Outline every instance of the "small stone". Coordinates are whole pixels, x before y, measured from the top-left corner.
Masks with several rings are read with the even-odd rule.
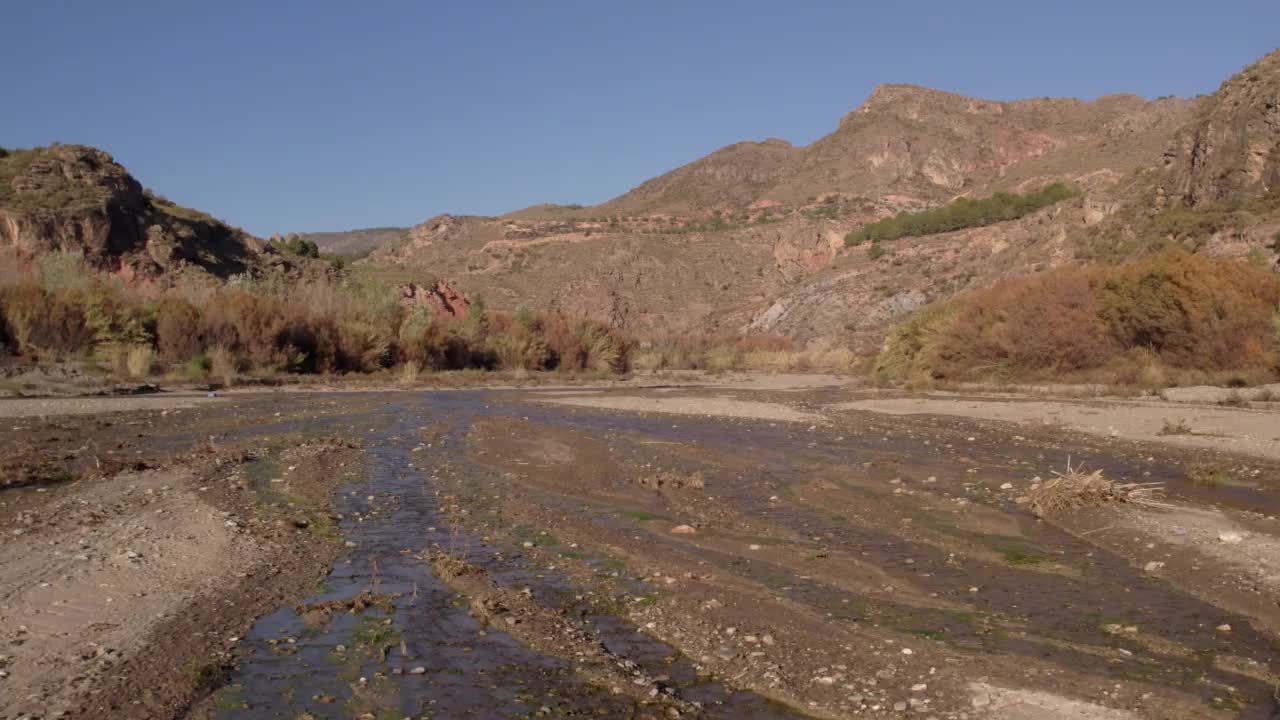
[[[1225,623],[1220,625],[1215,628],[1218,632],[1226,634],[1226,633],[1230,633],[1232,629],[1231,625]]]
[[[1160,561],[1150,561],[1144,565],[1144,571],[1148,574],[1157,574],[1165,565],[1165,563]]]
[[[911,692],[921,692],[927,689],[927,684],[923,683],[917,683],[911,687]]]
[[[688,524],[683,524],[673,527],[669,532],[672,534],[684,535],[689,534],[696,534],[696,529]]]
[[[907,703],[904,701],[899,701],[894,703],[893,707],[894,711],[901,712],[907,710]]]
[[[752,544],[748,546],[748,549],[752,551],[757,551],[761,549],[761,546],[757,544]]]
[[[426,668],[423,666],[417,666],[408,671],[412,675],[422,675],[426,673]]]
[[[1012,483],[1006,482],[1006,483],[1001,484],[1000,489],[1005,490],[1010,490],[1014,487]]]
[[[1243,533],[1232,531],[1219,533],[1218,540],[1223,543],[1230,544],[1239,544],[1243,539]]]
[[[901,654],[906,655],[913,655],[914,653],[913,649],[907,648],[902,648],[901,653]]]

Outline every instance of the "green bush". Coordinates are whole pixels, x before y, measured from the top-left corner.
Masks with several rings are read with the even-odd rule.
[[[278,249],[285,252],[302,257],[317,259],[321,257],[321,255],[318,245],[313,241],[308,240],[296,234],[292,234],[282,239],[276,239],[272,241],[272,245]]]
[[[867,249],[867,257],[873,261],[877,260],[883,256],[886,252],[883,246],[878,241],[872,243]]]
[[[845,236],[846,245],[853,246],[869,241],[893,240],[903,237],[921,236],[981,226],[1016,219],[1074,196],[1076,191],[1064,184],[1054,183],[1036,192],[1022,194],[1000,193],[981,199],[961,198],[943,207],[916,212],[903,211],[895,215],[861,227]]]

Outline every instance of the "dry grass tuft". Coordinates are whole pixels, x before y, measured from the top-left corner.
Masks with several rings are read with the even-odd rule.
[[[1162,427],[1158,434],[1163,436],[1180,435],[1190,435],[1195,434],[1193,430],[1185,419],[1178,419],[1175,423],[1166,418],[1162,422]]]
[[[1040,517],[1087,507],[1094,507],[1114,503],[1128,503],[1151,507],[1165,507],[1159,500],[1163,497],[1163,483],[1118,483],[1105,477],[1101,469],[1086,473],[1082,465],[1072,466],[1069,459],[1064,473],[1054,472],[1055,477],[1031,491],[1029,507],[1036,516]]]
[[[133,378],[145,378],[150,376],[155,369],[156,353],[149,345],[136,345],[129,348],[125,362],[129,376]]]
[[[401,384],[410,386],[417,383],[421,369],[420,364],[415,360],[409,360],[402,364],[400,374],[399,380]]]

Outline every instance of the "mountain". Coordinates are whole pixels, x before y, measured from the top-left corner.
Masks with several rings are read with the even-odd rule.
[[[377,248],[401,238],[409,229],[401,227],[377,227],[344,231],[301,233],[295,234],[303,239],[315,243],[321,252],[331,254],[350,259],[364,257]]]
[[[159,277],[191,271],[222,278],[270,267],[282,268],[291,264],[262,241],[207,214],[178,205],[146,189],[106,152],[82,145],[53,145],[45,147],[0,152],[0,247],[9,246],[28,258],[52,251],[78,252],[94,267],[128,275]]]
[[[753,204],[794,205],[831,193],[875,198],[895,193],[934,203],[965,192],[984,192],[1053,179],[1074,179],[1099,170],[1122,174],[1151,161],[1163,148],[1166,136],[1188,117],[1191,102],[1170,98],[1149,102],[1132,95],[1107,96],[1092,102],[1064,99],[1037,99],[1012,102],[987,101],[909,85],[882,85],[859,107],[845,116],[834,132],[805,147],[795,147],[782,140],[734,144],[650,181],[591,210],[606,214],[696,213]]]
[[[542,205],[494,218],[439,216],[410,229],[403,237],[374,251],[364,263],[405,268],[429,268],[497,307],[546,307],[600,319],[640,334],[755,331],[786,334],[802,341],[876,347],[886,325],[940,294],[1072,258],[1071,229],[1087,227],[1114,213],[1138,170],[1158,165],[1175,132],[1192,118],[1198,102],[1173,98],[1148,101],[1132,95],[1107,96],[1091,102],[1049,98],[1000,103],[907,85],[883,85],[839,122],[834,132],[805,147],[775,139],[734,144],[649,181],[616,198],[593,207]],[[889,257],[875,262],[862,252],[845,250],[844,238],[850,231],[894,212],[936,206],[964,196],[977,197],[1000,191],[1030,191],[1061,180],[1081,190],[1083,196],[1014,223],[895,243]]]

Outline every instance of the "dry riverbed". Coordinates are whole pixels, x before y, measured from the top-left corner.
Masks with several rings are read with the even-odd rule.
[[[1280,663],[1280,524],[1277,513],[1279,415],[1266,402],[1237,407],[1193,403],[887,395],[821,381],[777,379],[693,386],[354,393],[297,392],[172,398],[139,409],[126,397],[77,415],[9,413],[0,519],[6,530],[0,569],[0,717],[404,718],[471,717],[482,708],[509,717],[881,717],[1098,719],[1272,717]],[[1069,460],[1120,482],[1160,484],[1159,505],[1114,503],[1036,516],[1029,501]]]

